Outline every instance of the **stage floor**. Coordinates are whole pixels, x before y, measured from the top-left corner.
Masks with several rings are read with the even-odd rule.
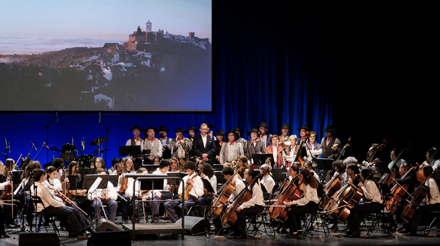
[[[234,239],[234,237],[229,235],[217,237],[212,233],[208,239],[205,234],[195,235],[185,235],[183,241],[180,235],[171,234],[147,235],[136,235],[135,240],[132,240],[132,245],[189,245],[193,246],[198,245],[221,245],[236,246],[250,245],[254,246],[259,245],[270,246],[285,245],[324,245],[328,246],[353,245],[438,245],[440,242],[440,237],[428,237],[422,236],[414,237],[410,237],[402,235],[394,235],[389,237],[382,231],[373,232],[369,238],[348,238],[341,235],[331,235],[326,238],[322,232],[312,231],[306,237],[302,237],[295,239],[286,238],[286,234],[277,234],[275,238],[268,236],[263,232],[259,232],[256,237],[249,237],[246,239]],[[18,245],[19,241],[19,236],[20,228],[15,229],[7,229],[10,238],[0,238],[0,245]],[[62,231],[59,238],[61,245],[87,245],[87,240],[80,241],[75,238],[68,238],[68,232]],[[432,234],[440,234],[436,229],[431,231]],[[139,228],[149,228],[151,225],[139,226]],[[117,224],[122,227],[123,224]]]

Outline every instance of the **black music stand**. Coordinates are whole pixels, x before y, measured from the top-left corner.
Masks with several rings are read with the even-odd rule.
[[[158,167],[159,169],[159,165],[151,164],[143,164],[142,162],[141,166],[147,169],[149,173],[153,172],[157,170]]]
[[[84,180],[85,175],[94,174],[96,174],[96,169],[84,168],[80,169],[78,169],[78,171],[81,177],[81,180],[85,181]]]
[[[21,178],[20,180],[21,175],[23,172],[23,170],[20,170],[16,171],[12,171],[12,179],[11,179],[14,184],[20,184],[21,182]]]
[[[141,146],[119,146],[119,155],[122,156],[136,156],[141,155]]]
[[[211,207],[212,199],[211,200],[211,204],[210,202],[209,206],[204,206],[204,220],[205,232],[207,236],[208,238],[209,236],[210,226],[208,218],[209,214],[208,212]],[[204,185],[204,187],[210,195],[214,195],[215,193],[215,192],[209,180],[203,178],[201,179]]]
[[[287,173],[286,169],[272,169],[272,176],[275,182],[281,182],[285,180]]]
[[[88,190],[93,184],[98,177],[101,177],[102,179],[100,183],[97,187],[98,190],[99,188],[103,189],[107,188],[107,186],[109,179],[109,175],[108,175],[89,174],[84,176],[84,180],[82,184],[82,189],[86,189]]]
[[[109,181],[114,185],[112,186],[117,187],[118,185],[118,180],[119,176],[117,175],[109,175]]]
[[[252,156],[253,160],[253,164],[256,165],[260,166],[259,167],[264,164],[265,164],[265,163],[268,158],[273,159],[273,154],[253,154]]]
[[[332,162],[333,164],[334,160],[331,158],[317,158],[316,160],[315,158],[318,168],[325,171],[322,173],[326,173],[329,170],[333,170]]]
[[[182,179],[188,174],[184,172],[169,172],[166,174],[170,177],[180,177]],[[180,185],[180,181],[177,179],[171,179],[173,180],[168,180],[168,184],[171,185]]]
[[[379,169],[379,172],[383,175],[385,173],[391,173],[390,169],[389,169],[387,164],[385,162],[381,161],[379,162],[377,162],[379,163],[374,166],[376,166],[376,170]]]

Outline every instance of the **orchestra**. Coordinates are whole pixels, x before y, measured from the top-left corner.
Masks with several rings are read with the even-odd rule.
[[[0,160],[0,237],[9,237],[4,225],[25,220],[31,224],[34,209],[56,217],[62,222],[62,226],[79,239],[85,239],[94,231],[90,226],[90,221],[98,220],[104,215],[110,222],[117,222],[120,214],[124,224],[131,220],[135,223],[174,223],[182,217],[180,207],[184,207],[185,213],[192,211],[191,215],[209,218],[216,236],[232,234],[236,239],[248,238],[248,223],[255,223],[254,216],[267,216],[276,234],[286,233],[287,238],[301,238],[302,227],[308,222],[303,219],[319,210],[324,213],[327,227],[334,233],[340,232],[339,227],[346,223],[346,237],[361,237],[362,223],[366,214],[379,214],[384,210],[387,214],[387,230],[411,236],[418,235],[419,226],[434,212],[440,212],[440,194],[436,175],[440,161],[437,156],[438,148],[429,148],[426,153],[426,160],[422,164],[406,162],[408,151],[392,149],[389,153],[391,161],[386,163],[378,159],[379,153],[388,143],[384,140],[382,144],[372,144],[364,161],[346,155],[351,147],[351,139],[344,145],[333,135],[334,127],[330,124],[323,131],[325,135],[320,144],[317,140],[317,133],[304,126],[298,128],[299,136],[289,135],[292,130],[287,122],[281,126],[281,135],[269,135],[267,123],[263,122],[247,133],[249,140],[239,137],[244,132],[237,127],[228,132],[218,129],[215,137],[209,132],[211,124],[203,123],[197,129],[191,125],[186,131],[180,126],[174,132],[176,136],[167,136],[169,129],[162,125],[160,129],[150,126],[144,130],[145,139],[141,137],[142,128],[137,125],[130,129],[133,135],[124,145],[129,146],[139,146],[142,155],[129,155],[113,159],[110,170],[101,156],[91,157],[93,169],[81,164],[79,159],[69,159],[55,158],[42,169],[39,161],[23,158],[25,164],[18,168],[13,159],[7,159],[7,167]],[[129,175],[166,176],[177,174],[183,175],[178,185],[169,184],[169,179],[163,179],[163,187],[151,190],[141,190],[140,183]],[[99,188],[97,179],[85,189],[83,183],[90,175],[116,176],[116,181],[107,180],[104,188]],[[42,204],[34,206],[30,195],[40,197]],[[321,160],[330,161],[325,168],[316,164]],[[257,164],[254,159],[259,155],[264,155],[263,161]],[[287,174],[280,178],[274,174],[283,170]],[[13,177],[12,171],[19,171],[18,177]],[[145,219],[151,211],[151,220]],[[213,191],[209,192],[206,186],[211,186]],[[136,211],[132,219],[131,208]],[[155,137],[160,132],[160,139]],[[10,205],[11,200],[17,204]],[[20,179],[19,183],[11,182]]]

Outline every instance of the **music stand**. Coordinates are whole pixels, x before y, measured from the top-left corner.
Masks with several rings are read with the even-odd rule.
[[[82,189],[86,189],[88,190],[93,184],[98,177],[102,178],[101,182],[100,183],[97,187],[98,190],[99,188],[103,189],[107,188],[107,186],[109,179],[109,175],[108,175],[89,174],[84,176],[84,180],[82,184]]]
[[[272,176],[275,182],[282,182],[286,177],[287,173],[286,169],[272,169]]]
[[[167,177],[167,175],[157,175],[145,174],[145,177],[140,177],[137,179],[140,183],[140,190],[163,190],[164,188],[163,183],[164,185],[164,181],[163,177]],[[153,177],[157,177],[159,179],[152,179]]]
[[[210,180],[204,179],[203,178],[201,179],[204,185],[204,188],[209,192],[207,193],[213,194],[215,193],[214,189],[209,181]]]
[[[90,174],[96,174],[96,169],[84,168],[80,169],[78,169],[78,171],[81,177],[81,180],[84,180],[84,176]]]
[[[118,185],[118,180],[119,176],[117,175],[109,175],[109,181],[114,185],[112,186],[117,187]]]
[[[119,155],[122,156],[136,156],[141,155],[141,146],[119,146]]]
[[[172,177],[180,177],[182,180],[187,174],[183,172],[169,172],[168,171],[167,176]],[[171,185],[180,185],[180,181],[177,179],[170,179],[172,180],[168,180],[168,184]]]
[[[79,189],[80,184],[79,186],[78,183],[78,176],[76,175],[72,175],[74,176],[68,176],[70,186],[70,190],[75,190]]]
[[[142,164],[141,166],[147,169],[149,173],[153,172],[157,170],[157,167],[158,169],[160,165],[148,164]]]
[[[385,162],[381,161],[377,164],[376,165],[376,172],[378,168],[380,172],[383,176],[384,173],[391,173],[390,169],[389,169],[387,164]]]
[[[318,168],[325,171],[322,173],[326,173],[329,170],[333,170],[332,162],[333,164],[334,160],[331,158],[317,158],[316,160],[315,158]]]
[[[265,163],[268,158],[273,159],[273,154],[254,154],[252,155],[253,161],[253,165],[258,165],[259,167],[264,164],[265,164]]]

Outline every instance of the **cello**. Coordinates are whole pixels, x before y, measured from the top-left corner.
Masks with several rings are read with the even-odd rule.
[[[231,204],[227,209],[225,214],[222,217],[222,223],[231,226],[236,222],[237,218],[237,216],[236,209],[245,202],[249,201],[252,197],[252,191],[248,189],[249,186],[253,184],[256,180],[262,177],[262,174],[259,174],[251,180],[239,194],[235,197],[233,202]]]
[[[356,187],[352,185],[351,186],[347,184],[343,187],[336,193],[333,196],[331,200],[328,204],[326,212],[327,215],[333,218],[338,218],[341,213],[343,208],[340,204],[342,204],[344,199],[351,196],[355,190],[354,190]],[[360,175],[358,175],[351,181],[353,182],[357,181],[360,177]]]
[[[286,206],[285,207],[284,202],[289,202],[293,200],[298,200],[302,195],[302,190],[298,189],[301,184],[296,185],[299,179],[299,175],[296,176],[296,177],[291,180],[289,184],[283,191],[279,193],[278,199],[274,204],[273,203],[269,209],[269,216],[274,219],[276,218],[279,220],[284,221],[287,217],[287,211],[285,210]]]
[[[231,182],[235,177],[241,170],[245,168],[246,167],[241,167],[243,168],[238,168],[234,173],[225,183],[220,189],[221,191],[211,208],[211,214],[214,218],[218,217],[223,210],[224,205],[228,200],[230,196],[234,191],[235,189],[235,184]]]
[[[330,201],[330,197],[331,197],[341,188],[342,184],[342,183],[339,177],[339,173],[335,173],[334,177],[325,185],[324,190],[326,199],[323,200],[322,205],[322,206],[325,210]]]
[[[391,186],[392,181],[398,176],[398,172],[397,171],[394,167],[395,167],[395,165],[400,158],[402,154],[408,151],[408,147],[403,149],[402,150],[393,162],[392,162],[390,170],[391,170],[391,173],[387,174],[383,177],[381,179],[379,183],[382,184],[387,184],[387,186]]]
[[[182,194],[180,194],[179,199],[181,199],[183,194],[183,196],[184,201],[187,201],[189,197],[189,193],[192,189],[193,188],[193,184],[189,184],[187,183],[184,190],[184,193]],[[195,175],[191,178],[192,180],[196,177],[198,176],[196,172]]]

